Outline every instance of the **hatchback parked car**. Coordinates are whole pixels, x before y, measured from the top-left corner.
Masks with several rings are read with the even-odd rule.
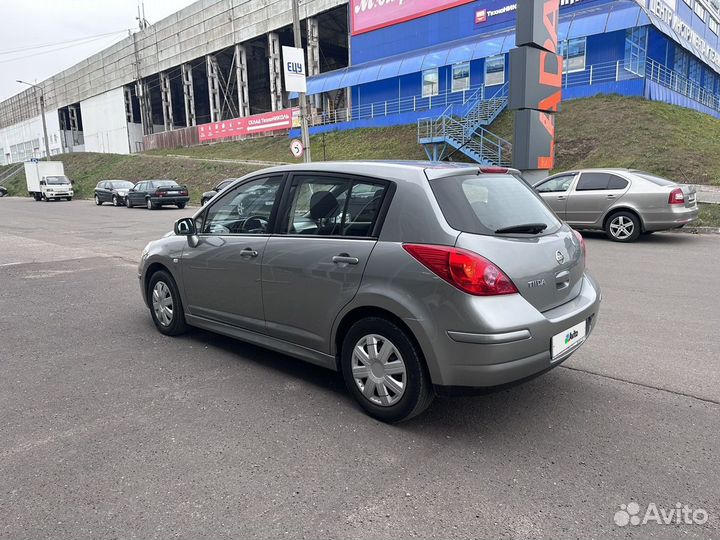
[[[419,162],[328,162],[272,168],[251,174],[218,195],[192,217],[176,221],[174,233],[148,244],[142,253],[138,276],[142,295],[157,329],[165,335],[180,335],[190,325],[254,343],[342,373],[349,391],[369,415],[389,423],[404,420],[424,411],[436,393],[483,391],[529,379],[557,366],[577,350],[594,329],[601,300],[599,285],[585,270],[585,246],[581,236],[561,221],[514,170]]]
[[[99,182],[95,188],[94,199],[96,205],[101,205],[105,202],[111,202],[115,207],[124,205],[128,191],[135,186],[132,182],[124,180],[108,180]]]
[[[558,216],[574,228],[604,230],[610,239],[619,242],[633,242],[642,234],[683,227],[697,219],[699,211],[696,200],[696,191],[694,187],[677,183],[643,171],[623,169],[587,169],[556,174],[538,183],[534,187]]]
[[[189,201],[189,195],[187,187],[179,184],[173,180],[150,180],[140,182],[133,188],[129,190],[126,199],[126,205],[129,209],[135,206],[145,206],[151,210],[159,208],[165,205],[174,205],[181,209],[184,208]]]
[[[227,187],[237,179],[233,178],[234,179],[227,179],[222,181],[218,184],[211,190],[203,193],[201,197],[201,206],[203,206],[219,192]]]

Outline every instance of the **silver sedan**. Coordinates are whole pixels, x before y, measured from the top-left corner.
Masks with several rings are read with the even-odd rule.
[[[693,186],[679,184],[646,172],[624,169],[585,169],[556,174],[535,184],[535,188],[557,215],[575,229],[604,230],[610,239],[620,242],[633,242],[642,234],[682,227],[696,220],[699,212],[696,200],[696,190]]]

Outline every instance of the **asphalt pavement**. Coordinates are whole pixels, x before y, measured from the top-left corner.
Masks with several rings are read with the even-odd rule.
[[[521,387],[482,397],[437,399],[428,413],[399,426],[387,426],[364,415],[347,394],[338,375],[288,357],[198,330],[178,339],[159,335],[140,297],[134,270],[144,243],[169,231],[174,221],[190,210],[98,207],[87,201],[36,203],[26,199],[0,199],[0,538],[630,538],[720,538],[720,403],[718,269],[720,235],[655,234],[629,246],[609,242],[600,235],[587,235],[590,268],[603,287],[604,301],[597,329],[585,346],[563,366]],[[618,524],[656,508],[668,514],[678,503],[707,514],[704,524]]]

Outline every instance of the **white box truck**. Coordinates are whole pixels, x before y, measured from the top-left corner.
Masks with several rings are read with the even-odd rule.
[[[28,194],[37,201],[59,200],[64,199],[71,200],[74,194],[71,181],[65,176],[64,171],[63,163],[59,161],[33,161],[24,163],[27,188]]]

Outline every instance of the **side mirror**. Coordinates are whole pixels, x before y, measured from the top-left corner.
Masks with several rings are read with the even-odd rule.
[[[182,218],[175,223],[174,228],[174,233],[179,236],[193,236],[197,234],[195,223],[194,219],[190,218]]]
[[[45,180],[41,180],[40,183],[41,187],[42,186],[46,185],[46,181]]]

